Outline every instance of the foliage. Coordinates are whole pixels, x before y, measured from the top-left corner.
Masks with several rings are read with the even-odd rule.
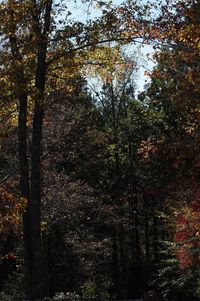
[[[26,293],[26,299],[37,299],[60,292],[55,298],[78,298],[72,290],[91,298],[97,295],[114,298],[140,298],[145,291],[157,287],[166,300],[195,299],[199,294],[199,210],[199,150],[199,54],[199,1],[170,1],[157,7],[152,2],[140,6],[136,1],[128,1],[117,7],[112,3],[96,2],[101,11],[99,17],[81,22],[75,20],[65,2],[39,1],[9,1],[0,2],[0,30],[1,34],[0,83],[1,92],[0,101],[0,160],[2,183],[0,190],[0,232],[2,240],[1,252],[2,260],[16,257],[14,249],[22,243],[21,231],[23,222]],[[137,69],[137,55],[127,56],[122,45],[130,41],[149,42],[154,41],[156,65],[150,75],[151,81],[145,92],[136,97],[134,80]],[[10,283],[6,283],[0,296],[4,299],[19,300],[21,292],[14,283],[15,273],[11,267]],[[89,83],[92,76],[95,85]],[[153,272],[156,279],[151,283]],[[84,1],[90,6],[94,2]],[[149,14],[154,9],[154,17]],[[14,245],[12,240],[18,238]]]
[[[173,238],[175,220],[172,214],[170,223],[164,218],[164,236],[177,242],[177,248],[173,249],[173,254],[167,249],[163,260],[161,251],[160,255],[161,265],[158,272],[159,278],[157,283],[162,293],[169,300],[191,299],[195,301],[195,293],[199,276],[199,208],[198,188],[199,178],[198,164],[199,132],[198,127],[199,119],[197,111],[199,110],[199,84],[198,80],[199,68],[197,62],[199,58],[198,44],[199,40],[199,1],[169,1],[161,9],[162,13],[156,21],[157,31],[158,51],[154,54],[157,64],[150,76],[152,80],[146,91],[146,95],[140,95],[141,99],[156,116],[155,122],[151,130],[151,134],[146,140],[142,141],[139,151],[142,161],[143,173],[148,186],[147,193],[154,191],[154,195],[163,200],[156,205],[163,217],[169,214],[171,203],[177,213],[176,234]],[[196,197],[191,196],[196,190]]]
[[[73,292],[69,292],[65,293],[61,292],[60,293],[56,293],[54,297],[53,298],[53,299],[58,300],[80,300],[80,297],[77,293]]]
[[[0,300],[5,301],[19,301],[23,300],[24,296],[24,275],[18,272],[13,272],[10,276],[8,281],[6,285],[4,287],[2,291],[1,293],[0,291]]]
[[[193,201],[192,207],[187,208],[187,207],[182,209],[182,212],[179,213],[176,223],[177,223],[175,239],[178,245],[177,250],[177,256],[180,262],[180,268],[183,269],[189,267],[195,267],[195,269],[198,269],[200,257],[199,259],[200,248],[199,250],[200,245],[199,234],[199,222],[200,218],[198,206],[196,207]]]
[[[25,198],[20,198],[16,196],[2,188],[0,188],[0,197],[1,201],[0,214],[0,235],[4,232],[9,231],[12,229],[16,231],[18,227],[19,230],[22,222],[22,215],[26,207],[27,201]]]

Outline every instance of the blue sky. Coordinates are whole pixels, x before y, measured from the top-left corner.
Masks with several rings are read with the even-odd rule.
[[[138,92],[140,92],[144,90],[144,86],[148,81],[149,83],[149,78],[146,74],[145,76],[145,71],[150,71],[153,69],[154,65],[154,63],[146,57],[148,56],[146,55],[150,55],[151,58],[154,53],[154,51],[151,45],[145,45],[141,48],[142,58],[140,63],[139,61],[139,65],[138,78],[136,79],[136,83]]]
[[[144,90],[144,85],[149,81],[149,77],[145,76],[145,71],[151,71],[154,65],[152,61],[147,58],[147,54],[148,54],[152,55],[154,51],[152,47],[153,46],[147,45],[140,46],[138,45],[132,45],[127,47],[127,52],[131,51],[131,54],[135,52],[138,57],[138,63],[139,67],[138,74],[136,80],[137,93]],[[90,1],[86,1],[87,3],[83,3],[83,1],[79,0],[73,1],[75,0],[67,1],[65,0],[64,3],[66,2],[69,11],[72,13],[71,18],[78,21],[84,22],[88,19],[92,19],[101,15],[101,11],[96,7],[95,2]],[[113,0],[114,5],[120,5],[120,4],[125,1],[119,0]],[[142,0],[140,4],[147,2],[147,0]],[[110,1],[106,0],[103,2],[108,2]],[[88,2],[92,4],[88,6]],[[140,51],[141,55],[137,55]],[[56,0],[56,2],[61,2],[58,0]],[[138,52],[138,46],[140,49]]]

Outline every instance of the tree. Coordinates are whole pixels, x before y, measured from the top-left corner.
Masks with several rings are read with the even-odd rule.
[[[177,264],[174,258],[170,265],[170,254],[160,252],[159,256],[162,262],[163,256],[167,254],[168,258],[168,264],[165,260],[166,265],[162,267],[160,275],[166,275],[169,271],[169,277],[173,277],[178,280],[174,282],[174,287],[170,288],[166,279],[160,283],[167,287],[171,294],[170,301],[173,297],[175,301],[180,292],[180,288],[185,289],[191,288],[190,294],[195,298],[194,287],[192,283],[196,274],[192,267],[193,255],[196,263],[199,262],[198,256],[199,251],[195,244],[192,246],[192,241],[196,242],[199,240],[195,236],[196,227],[193,223],[198,217],[199,213],[193,209],[194,204],[191,197],[199,186],[199,169],[198,165],[199,133],[198,127],[199,121],[198,110],[199,112],[199,76],[199,66],[197,62],[199,58],[199,8],[199,1],[169,1],[167,6],[162,6],[162,15],[157,20],[157,26],[158,30],[157,41],[160,42],[159,48],[154,57],[157,63],[151,75],[152,80],[146,92],[146,98],[142,100],[147,103],[146,104],[154,113],[158,121],[156,125],[152,130],[152,134],[147,140],[142,143],[140,152],[146,165],[143,165],[146,182],[151,185],[151,188],[159,187],[161,198],[157,193],[153,193],[158,200],[156,206],[164,223],[160,226],[160,232],[161,244],[163,239],[173,241],[174,237],[175,226],[177,226],[177,233],[175,237],[179,241],[178,245],[177,254],[183,268],[185,265],[185,270],[179,270],[175,273],[175,267],[177,270]],[[177,210],[184,211],[177,219],[177,225],[173,212]],[[195,208],[199,202],[197,198]],[[170,220],[169,224],[166,220]]]
[[[192,198],[191,205],[186,207],[181,210],[183,211],[178,214],[176,222],[176,231],[175,240],[177,243],[177,256],[180,262],[180,268],[183,269],[188,267],[192,267],[198,271],[199,267],[200,258],[199,257],[199,247],[200,243],[199,236],[199,221],[200,217],[199,208],[199,190],[198,188],[194,193]]]
[[[64,21],[62,30],[56,29],[56,22],[53,17],[56,7],[53,8],[53,0],[39,1],[12,1],[10,0],[1,2],[1,30],[2,52],[4,59],[2,62],[2,67],[5,73],[3,78],[9,80],[11,84],[13,92],[13,96],[18,102],[18,145],[20,177],[20,188],[22,197],[27,198],[27,207],[23,217],[24,231],[25,261],[26,299],[35,299],[44,297],[47,292],[45,289],[45,282],[43,270],[43,260],[41,240],[41,221],[40,217],[41,195],[41,173],[42,131],[45,108],[47,101],[46,89],[47,77],[47,73],[51,70],[52,76],[56,75],[53,69],[64,65],[66,57],[69,61],[74,57],[73,52],[87,47],[91,47],[101,39],[104,35],[101,30],[101,22],[92,22],[87,25],[79,22],[72,24],[66,24]],[[28,128],[30,126],[32,133],[29,153],[28,136]],[[110,20],[108,10],[105,15],[106,24],[110,29]],[[104,40],[109,40],[114,38],[109,36]],[[33,108],[32,112],[29,115],[29,108]],[[12,66],[15,69],[13,73]],[[53,66],[52,70],[49,65]]]
[[[117,8],[109,3],[97,2],[102,9],[102,17],[83,23],[72,20],[66,7],[49,0],[41,1],[19,1],[9,0],[1,2],[1,80],[2,92],[1,101],[3,109],[9,114],[18,109],[18,143],[21,197],[27,200],[27,205],[23,220],[24,228],[26,299],[34,300],[48,295],[43,243],[41,229],[41,198],[48,209],[45,218],[50,215],[53,220],[63,215],[58,209],[58,204],[68,200],[69,208],[62,207],[66,215],[75,217],[71,228],[83,227],[85,236],[83,242],[78,235],[80,247],[90,240],[92,250],[95,279],[97,289],[100,282],[97,271],[100,267],[95,254],[103,244],[104,237],[108,238],[108,253],[112,258],[112,279],[118,296],[135,296],[141,294],[136,285],[133,292],[131,286],[134,275],[143,269],[144,251],[148,262],[152,259],[157,263],[162,255],[159,251],[159,238],[166,235],[163,224],[159,233],[159,225],[163,222],[162,213],[164,201],[173,196],[181,192],[173,184],[186,185],[186,177],[191,177],[188,186],[193,182],[198,182],[198,170],[189,163],[191,155],[197,167],[199,163],[198,153],[199,147],[198,123],[199,103],[199,79],[194,74],[200,70],[196,63],[199,58],[199,47],[198,12],[198,1],[177,2],[169,1],[169,6],[161,8],[169,23],[159,18],[152,26],[148,12],[144,18],[142,8],[134,1],[129,1]],[[140,38],[140,42],[148,38],[155,39],[164,46],[155,56],[158,63],[152,74],[152,80],[142,104],[142,97],[136,102],[130,74],[134,65],[131,60],[123,57],[120,45]],[[91,97],[85,97],[86,83],[83,70],[84,65],[96,67],[96,72],[103,80],[102,91],[95,91],[96,105]],[[96,214],[97,222],[88,225],[88,221],[77,216],[81,213]],[[70,120],[70,115],[74,125],[55,126],[55,122]],[[67,197],[67,185],[74,187],[75,199]],[[57,20],[55,14],[64,12],[66,16]],[[41,169],[48,169],[41,181]],[[47,114],[50,107],[53,112],[53,117]],[[65,218],[64,224],[69,232],[69,225]],[[51,211],[48,207],[51,203],[53,197],[54,201]],[[88,207],[78,199],[88,201]],[[45,125],[44,141],[41,134]],[[88,194],[84,195],[81,191],[81,186]],[[54,189],[47,189],[54,182]],[[103,216],[106,220],[100,221],[99,216]],[[56,159],[52,158],[52,153],[56,155]],[[96,203],[101,207],[96,210]],[[109,228],[111,235],[106,234]],[[77,208],[77,215],[73,213]]]
[[[41,140],[44,111],[45,84],[46,78],[46,61],[48,42],[48,37],[51,21],[52,1],[47,1],[39,6],[35,1],[23,3],[13,1],[9,1],[1,4],[2,8],[3,20],[1,24],[1,28],[5,42],[4,47],[9,47],[8,58],[9,56],[15,68],[15,77],[11,78],[14,88],[15,96],[18,100],[19,104],[18,133],[18,140],[20,179],[20,188],[22,197],[27,198],[27,206],[23,217],[24,231],[25,261],[26,297],[29,299],[35,299],[44,296],[44,282],[41,237],[40,212],[41,192],[41,186],[40,182],[41,176]],[[31,170],[29,170],[27,136],[28,102],[30,82],[27,74],[29,70],[25,70],[24,61],[34,48],[37,54],[33,59],[35,75],[34,81],[35,93],[33,101],[34,108],[33,115],[31,153]],[[32,42],[32,48],[26,53],[27,42]],[[43,16],[43,25],[40,18]],[[24,28],[29,25],[29,30]],[[29,9],[32,13],[28,14]],[[3,23],[7,22],[5,27]]]

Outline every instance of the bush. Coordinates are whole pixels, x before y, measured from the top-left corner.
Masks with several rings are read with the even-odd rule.
[[[58,294],[57,292],[53,298],[53,300],[67,300],[72,301],[70,300],[76,301],[80,301],[80,299],[81,299],[79,295],[74,292],[66,292],[68,293],[59,292]]]
[[[24,298],[24,276],[22,273],[14,272],[10,275],[8,282],[4,285],[3,290],[0,294],[0,300],[3,301],[22,301]]]

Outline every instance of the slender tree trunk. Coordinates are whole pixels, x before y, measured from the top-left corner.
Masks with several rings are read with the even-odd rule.
[[[145,215],[145,249],[146,261],[149,262],[150,260],[150,251],[149,236],[149,213],[147,208],[146,206]]]
[[[24,94],[19,97],[19,106],[18,129],[18,145],[20,173],[20,185],[21,195],[27,199],[27,205],[26,210],[23,215],[23,226],[24,232],[23,230],[24,240],[24,247],[25,277],[25,295],[27,299],[31,298],[32,292],[32,262],[31,257],[32,259],[31,242],[31,210],[30,206],[29,171],[28,165],[27,148],[27,96],[28,95]]]
[[[134,169],[133,160],[132,150],[130,141],[128,141],[129,147],[129,185],[128,189],[129,193],[129,211],[130,215],[131,233],[131,238],[132,242],[131,244],[133,249],[132,250],[132,257],[133,261],[135,260],[139,260],[140,258],[140,239],[139,224],[138,207],[137,188],[136,177],[134,173]]]
[[[118,248],[118,244],[116,231],[114,228],[112,238],[112,273],[113,291],[118,295],[115,297],[119,298],[120,294],[120,277],[119,264],[119,260],[118,256],[119,252]]]
[[[140,258],[140,240],[139,225],[139,219],[137,206],[134,211],[135,225],[135,242],[136,254],[136,258],[139,262]]]
[[[115,162],[114,171],[114,184],[112,193],[114,202],[116,203],[119,209],[119,217],[120,213],[123,204],[121,200],[121,196],[122,190],[121,192],[122,185],[120,167],[120,162],[118,146],[119,139],[118,134],[118,121],[116,104],[116,97],[113,90],[113,84],[109,84],[109,91],[108,89],[109,94],[111,110],[112,126],[112,142],[114,145],[114,164]],[[123,225],[119,229],[115,229],[113,235],[113,280],[115,291],[117,295],[117,298],[122,298],[122,292],[124,287],[123,285],[124,281],[124,277],[126,273],[126,255],[124,251],[124,234]]]
[[[120,296],[119,296],[121,299],[126,297],[127,283],[127,264],[126,266],[127,260],[126,261],[127,256],[125,250],[125,245],[124,232],[122,231],[120,231],[119,236],[119,254],[120,272]]]
[[[13,61],[16,71],[16,76],[15,89],[18,96],[19,103],[18,105],[19,109],[18,120],[18,152],[19,162],[20,182],[20,186],[21,196],[27,199],[27,205],[26,210],[23,215],[23,230],[24,246],[25,280],[25,295],[27,299],[30,299],[32,294],[32,266],[31,233],[31,217],[30,198],[29,175],[28,153],[27,140],[27,106],[28,102],[27,89],[27,85],[26,80],[24,75],[23,64],[22,58],[19,51],[17,43],[17,39],[15,33],[15,26],[12,28],[13,34],[10,38],[10,44]],[[11,9],[10,13],[11,19],[13,12]]]
[[[153,257],[155,262],[158,262],[159,254],[158,239],[158,219],[156,215],[154,215],[153,220]]]
[[[31,156],[31,198],[30,196],[31,204],[31,209],[32,221],[31,225],[32,237],[32,242],[31,246],[32,250],[32,260],[33,264],[32,273],[32,296],[33,300],[39,298],[44,297],[44,290],[43,286],[44,282],[43,264],[44,265],[43,259],[41,239],[41,208],[40,210],[41,202],[41,151],[42,129],[43,117],[44,113],[39,104],[36,102],[34,113],[32,141]]]

